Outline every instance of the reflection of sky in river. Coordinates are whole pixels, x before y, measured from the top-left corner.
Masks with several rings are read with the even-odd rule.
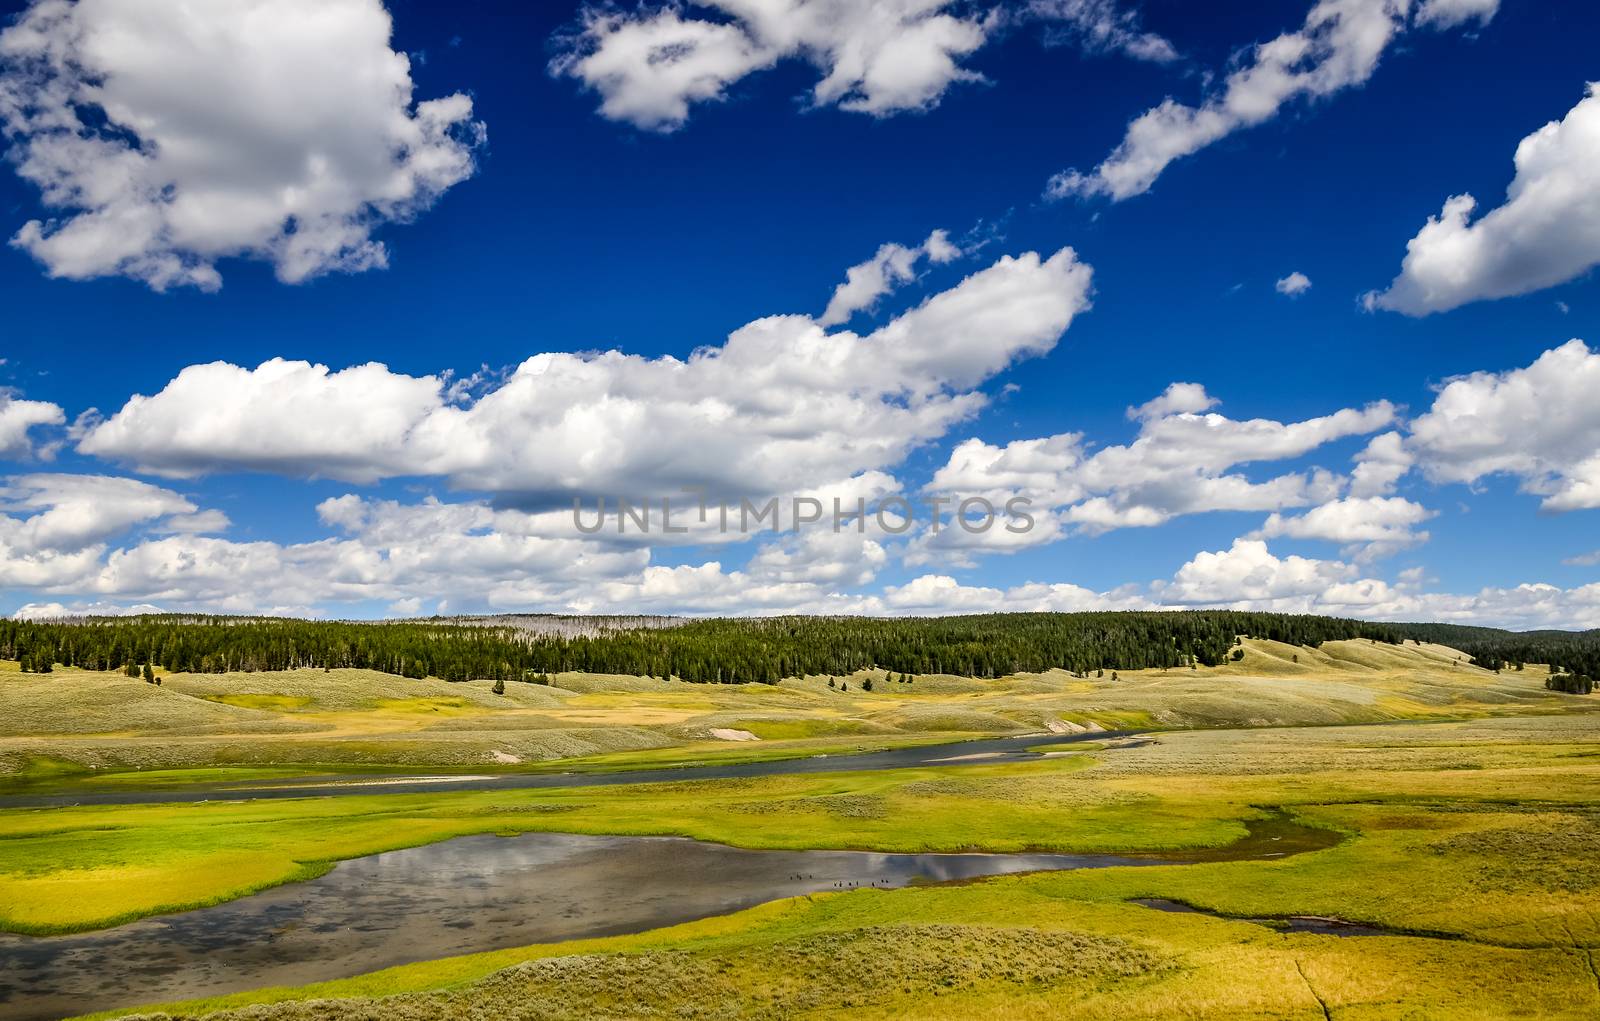
[[[279,984],[302,984],[407,962],[539,942],[639,931],[811,892],[974,878],[994,874],[1126,863],[1110,856],[959,854],[891,854],[839,851],[752,851],[682,839],[529,834],[516,837],[474,836],[342,862],[323,877],[214,907],[133,923],[99,933],[44,939],[0,935],[0,1015],[10,1018],[46,1017]]]

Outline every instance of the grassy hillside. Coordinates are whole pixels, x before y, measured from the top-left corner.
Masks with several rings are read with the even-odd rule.
[[[0,773],[16,780],[125,769],[159,770],[192,767],[517,769],[559,760],[594,767],[804,754],[989,734],[1044,732],[1093,725],[1109,729],[1327,724],[1600,707],[1600,702],[1546,691],[1541,667],[1496,674],[1470,666],[1461,654],[1439,646],[1397,645],[1361,640],[1327,642],[1317,649],[1246,639],[1242,659],[1210,667],[1013,675],[991,680],[939,675],[907,677],[882,670],[788,679],[774,685],[701,685],[651,678],[576,673],[555,675],[550,685],[511,683],[498,695],[489,681],[451,683],[357,670],[160,674],[160,686],[115,673],[58,669],[50,674],[20,673],[15,663],[0,666]]]

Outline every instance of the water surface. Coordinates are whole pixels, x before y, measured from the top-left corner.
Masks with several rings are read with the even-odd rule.
[[[301,985],[411,962],[538,943],[636,932],[731,912],[783,897],[872,886],[885,888],[1029,871],[1271,858],[1332,845],[1339,836],[1274,817],[1249,823],[1250,834],[1227,848],[1145,855],[975,854],[892,854],[851,851],[755,851],[679,838],[617,837],[538,833],[506,837],[480,834],[343,862],[321,877],[208,908],[144,920],[83,935],[44,938],[0,935],[0,1018],[39,1019],[281,985]]]
[[[66,793],[16,793],[0,795],[0,808],[160,803],[185,803],[309,797],[574,787],[880,770],[935,765],[982,764],[1039,759],[1029,748],[1120,738],[1137,732],[1108,731],[1061,735],[1028,735],[960,741],[847,754],[606,772],[526,773],[421,777],[411,774],[310,777],[276,784],[184,783],[169,789],[144,788],[128,790],[93,789]]]

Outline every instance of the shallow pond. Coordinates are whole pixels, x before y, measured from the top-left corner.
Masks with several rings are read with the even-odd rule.
[[[1138,856],[1029,854],[891,854],[845,851],[754,851],[678,838],[611,837],[540,833],[510,837],[474,836],[342,862],[319,879],[283,886],[238,901],[76,936],[37,938],[0,935],[0,1018],[46,1018],[279,985],[299,985],[416,961],[536,943],[643,931],[813,892],[874,886],[884,888],[1030,871],[1272,858],[1333,845],[1339,836],[1273,817],[1251,823],[1249,836],[1225,848]]]

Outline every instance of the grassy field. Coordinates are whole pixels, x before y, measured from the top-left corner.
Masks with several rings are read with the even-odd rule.
[[[661,931],[433,961],[307,988],[268,990],[168,1009],[171,1015],[272,1018],[689,1017],[851,1017],[1594,1018],[1600,1001],[1600,700],[1545,693],[1541,668],[1495,675],[1460,664],[1449,649],[1332,642],[1316,651],[1248,642],[1244,661],[1217,668],[1080,678],[1058,673],[984,681],[932,676],[841,691],[814,677],[770,687],[704,687],[630,678],[562,676],[553,687],[446,684],[343,672],[167,677],[161,687],[98,674],[0,675],[10,709],[0,747],[18,784],[123,786],[299,775],[316,763],[389,770],[398,765],[610,769],[1086,726],[1157,728],[1146,743],[1108,737],[1023,763],[964,763],[883,771],[598,787],[0,811],[0,929],[37,934],[83,930],[230,899],[323,872],[337,860],[474,833],[677,834],[752,848],[1132,852],[1222,846],[1244,835],[1246,821],[1277,810],[1347,836],[1337,847],[1278,861],[1226,862],[1014,876],[950,886],[815,895]],[[1262,919],[1322,915],[1384,928],[1393,935],[1351,937],[1275,931]],[[584,735],[577,757],[543,758],[569,746],[545,741],[554,733]],[[707,741],[711,728],[749,731],[758,741]],[[1135,903],[1151,897],[1194,909],[1175,914]],[[619,734],[639,734],[637,746],[607,745]]]
[[[1213,668],[1137,672],[1080,678],[1061,672],[986,680],[924,675],[907,684],[867,674],[837,679],[849,688],[828,687],[829,677],[790,679],[778,685],[694,685],[654,679],[571,674],[557,675],[552,686],[513,684],[496,696],[488,682],[446,683],[351,670],[163,676],[160,687],[120,675],[63,670],[48,675],[22,674],[11,664],[0,664],[0,786],[99,782],[103,773],[201,768],[238,770],[237,779],[301,772],[404,768],[438,770],[596,769],[843,752],[944,739],[1033,732],[1093,725],[1111,729],[1305,725],[1560,711],[1583,700],[1545,692],[1541,667],[1497,675],[1460,663],[1458,654],[1437,646],[1386,646],[1362,641],[1330,642],[1315,651],[1246,640],[1244,660]],[[742,733],[758,739],[735,742],[717,738]]]
[[[1119,849],[1227,843],[1265,806],[1283,806],[1300,820],[1349,834],[1337,848],[1282,860],[1103,870],[999,878],[957,886],[818,895],[640,936],[536,947],[421,964],[300,990],[271,990],[175,1009],[176,1017],[255,1004],[249,1018],[570,1017],[584,1005],[610,1006],[623,1016],[722,1016],[1169,1017],[1594,1017],[1600,1005],[1594,958],[1600,943],[1600,717],[1585,714],[1410,725],[1165,733],[1151,745],[1094,751],[1023,766],[958,766],[880,773],[482,795],[6,813],[1,829],[8,926],[16,927],[23,900],[32,922],[82,923],[81,905],[137,887],[183,884],[266,857],[243,834],[272,832],[283,863],[312,848],[351,854],[390,845],[397,830],[423,840],[467,829],[679,833],[756,847],[1005,848]],[[1395,936],[1284,934],[1251,920],[1160,912],[1131,901],[1158,897],[1240,919],[1301,915],[1331,916],[1393,929]],[[72,853],[89,869],[40,868]],[[155,861],[135,878],[123,870],[127,861]]]

